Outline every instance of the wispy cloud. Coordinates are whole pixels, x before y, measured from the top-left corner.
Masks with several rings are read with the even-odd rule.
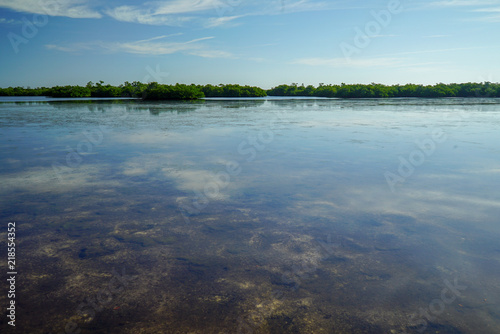
[[[483,47],[465,47],[463,48],[457,48],[437,49],[424,50],[414,51],[400,52],[396,53],[392,53],[389,55],[394,56],[410,55],[423,54],[431,54],[436,53],[451,52],[462,51],[480,49],[485,48]],[[386,54],[384,55],[380,55],[378,56],[382,57],[390,54]]]
[[[63,0],[51,1],[29,0],[0,0],[0,8],[7,8],[15,11],[27,13],[39,14],[53,16],[61,16],[73,18],[101,18],[102,16],[100,13],[90,8],[86,0]]]
[[[139,2],[133,5],[123,5],[112,7],[108,5],[107,9],[91,7],[91,0],[0,0],[0,8],[7,8],[15,11],[53,16],[64,16],[72,18],[102,18],[104,14],[118,21],[150,25],[181,26],[188,24],[195,23],[203,27],[217,27],[227,25],[234,26],[237,19],[247,16],[279,15],[290,13],[331,9],[339,9],[337,3],[317,0],[259,0],[249,1],[217,0],[166,0]]]
[[[334,1],[299,0],[291,1],[293,0],[275,0],[273,1],[259,1],[253,2],[254,6],[249,6],[245,10],[246,16],[266,16],[281,15],[302,12],[333,10],[355,9],[364,8],[366,7],[354,6],[345,6],[341,3]]]
[[[488,8],[484,8],[473,10],[476,12],[481,12],[496,13],[500,13],[500,7],[492,7]]]
[[[277,0],[272,1],[255,1],[250,4],[242,1],[236,6],[230,6],[231,0],[224,4],[225,7],[219,7],[227,10],[228,13],[240,12],[244,12],[244,14],[231,16],[223,15],[219,15],[219,17],[212,17],[208,18],[204,27],[235,26],[238,24],[232,21],[245,17],[254,16],[266,16],[281,15],[299,12],[316,11],[332,9],[332,5],[322,1],[300,0],[295,1]],[[225,11],[218,10],[219,14],[221,14]],[[239,7],[243,10],[238,11]]]
[[[188,54],[205,58],[234,58],[236,57],[232,54],[228,52],[220,50],[211,50],[201,49],[199,50],[194,50],[187,52]]]
[[[434,1],[429,3],[429,5],[437,7],[454,7],[475,6],[494,5],[498,5],[498,1],[494,0],[444,0],[442,1]]]
[[[274,5],[275,9],[279,9],[281,12],[288,13],[323,10],[332,8],[332,4],[324,1],[297,0],[299,1],[275,1],[270,3]],[[336,6],[336,4],[333,5]],[[277,12],[279,11],[274,11]]]
[[[153,25],[159,25],[178,26],[194,20],[197,14],[210,10],[215,13],[216,9],[224,5],[221,0],[175,0],[173,1],[163,1],[146,3],[140,6],[120,6],[106,11],[106,14],[119,21]]]
[[[215,18],[209,18],[207,22],[205,23],[205,27],[209,28],[223,26],[223,25],[227,26],[230,22],[245,16],[248,16],[246,15],[237,15],[235,16],[226,16]],[[232,26],[236,26],[238,24],[234,23],[230,25]]]
[[[500,15],[491,15],[489,16],[485,16],[474,19],[470,19],[469,21],[483,22],[496,23],[500,22]]]
[[[105,12],[108,15],[118,21],[151,25],[159,25],[176,26],[180,26],[185,23],[193,20],[193,17],[185,16],[163,15],[157,14],[154,10],[150,9],[145,9],[137,7],[131,6],[122,6],[110,9]]]
[[[207,46],[200,42],[212,39],[215,37],[205,37],[183,42],[173,42],[163,40],[169,37],[175,36],[180,34],[174,34],[176,35],[160,36],[144,40],[125,42],[109,42],[97,41],[85,43],[77,43],[66,45],[61,45],[49,44],[44,46],[48,49],[66,52],[80,52],[86,50],[102,50],[113,53],[125,53],[147,55],[164,55],[178,53],[183,53],[202,57],[217,58],[229,58],[234,56],[228,52],[217,50],[210,50]]]
[[[207,37],[184,42],[171,42],[159,41],[167,36],[160,36],[152,39],[132,42],[123,42],[107,43],[101,44],[102,47],[112,52],[122,52],[149,55],[160,55],[171,54],[186,51],[193,51],[202,48],[202,45],[196,43],[198,42],[214,38],[215,37]]]
[[[0,18],[0,24],[20,24],[23,22],[21,21],[20,21],[12,19]]]
[[[340,67],[344,68],[347,67],[391,67],[401,65],[403,60],[400,58],[376,58],[354,59],[348,59],[344,57],[338,58],[305,58],[299,59],[292,61],[292,64],[297,64],[313,66],[317,66]]]
[[[443,70],[444,63],[431,61],[427,62],[420,62],[410,58],[402,57],[374,57],[372,58],[353,59],[341,58],[305,58],[296,60],[291,62],[293,64],[306,65],[310,66],[338,68],[345,69],[372,69],[376,68],[381,69],[390,69],[401,68],[408,72],[412,72],[435,71],[438,67]]]
[[[451,37],[451,35],[430,35],[426,36],[423,36],[423,38],[442,38]]]
[[[268,1],[261,0],[253,1],[209,0],[175,0],[171,1],[165,1],[147,2],[141,5],[130,6],[126,5],[106,10],[105,13],[118,21],[154,25],[181,26],[187,23],[195,23],[207,28],[218,27],[226,25],[235,26],[235,20],[245,17],[253,16],[279,15],[289,13],[322,10],[333,7],[325,1],[306,0],[284,1],[280,0]]]
[[[92,48],[89,44],[81,43],[76,43],[71,45],[65,46],[57,45],[53,44],[49,44],[45,45],[46,48],[50,50],[55,50],[65,52],[76,52],[84,50],[92,49]]]
[[[472,13],[493,13],[497,15],[490,15],[467,19],[466,21],[498,22],[500,22],[500,9],[498,6],[499,3],[498,0],[443,0],[441,1],[435,1],[428,4],[429,6],[437,8],[451,8],[455,7],[460,8],[467,8],[468,11]]]
[[[481,18],[476,18],[475,21],[492,22],[500,22],[500,7],[489,7],[485,8],[481,8],[473,10],[474,12],[481,13],[485,13],[492,14],[494,15],[490,15],[479,17]]]
[[[164,1],[159,3],[157,10],[157,14],[161,15],[180,14],[200,12],[208,10],[213,10],[225,4],[220,0],[174,0],[172,1]]]
[[[380,35],[375,35],[371,37],[374,38],[380,38],[395,37],[400,37],[400,35],[392,34],[378,34]]]

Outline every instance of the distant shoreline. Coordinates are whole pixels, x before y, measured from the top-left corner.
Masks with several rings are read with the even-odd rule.
[[[33,104],[56,103],[78,103],[82,104],[103,103],[111,103],[115,104],[130,103],[153,103],[157,104],[166,103],[187,103],[194,104],[217,103],[237,103],[268,102],[272,103],[287,102],[321,102],[333,102],[337,101],[339,103],[351,101],[372,101],[384,104],[383,100],[388,102],[386,103],[397,104],[399,100],[401,104],[413,102],[415,104],[424,103],[425,100],[441,101],[446,104],[454,104],[458,105],[471,104],[500,104],[500,98],[496,97],[490,98],[478,98],[472,97],[464,98],[460,97],[450,98],[358,98],[345,99],[339,98],[307,97],[279,96],[254,97],[246,98],[232,97],[208,98],[202,98],[194,100],[145,100],[138,98],[95,98],[91,97],[87,98],[56,98],[41,96],[0,96],[0,105],[11,104]]]
[[[194,100],[206,98],[251,98],[282,97],[313,98],[329,98],[350,99],[369,98],[373,99],[388,98],[478,98],[500,97],[500,83],[485,82],[481,83],[473,83],[424,85],[410,84],[403,85],[363,84],[352,84],[330,85],[320,84],[316,87],[311,85],[306,86],[297,84],[285,85],[280,85],[268,90],[253,86],[245,86],[234,84],[222,85],[197,85],[193,84],[189,85],[181,84],[169,85],[159,84],[155,82],[146,84],[140,82],[126,83],[118,86],[106,85],[102,81],[94,84],[90,82],[85,86],[63,86],[30,88],[16,87],[0,88],[0,96],[9,96],[13,97],[32,96],[58,98],[134,98],[145,100]]]

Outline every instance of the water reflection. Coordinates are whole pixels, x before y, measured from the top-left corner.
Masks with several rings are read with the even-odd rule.
[[[498,115],[500,107],[497,99],[466,100],[458,99],[434,100],[399,99],[391,100],[262,100],[153,103],[136,101],[75,103],[0,104],[0,187],[2,221],[16,221],[22,228],[18,243],[24,254],[19,299],[23,304],[23,331],[32,333],[59,332],[70,322],[86,333],[123,332],[124,323],[130,332],[257,333],[420,333],[496,333],[500,325],[498,277],[500,269],[498,180]],[[384,176],[385,171],[397,172],[402,156],[406,160],[439,127],[448,137],[392,192]],[[101,294],[115,275],[112,268],[133,278],[126,285],[83,309],[77,306]],[[82,159],[69,165],[66,160],[71,151]],[[58,164],[61,178],[56,175],[54,163]]]

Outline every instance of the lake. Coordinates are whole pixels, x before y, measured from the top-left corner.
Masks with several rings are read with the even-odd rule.
[[[500,332],[500,99],[390,99],[370,100],[302,99],[219,99],[190,102],[145,102],[134,100],[2,99],[0,105],[0,194],[2,254],[7,254],[7,223],[16,222],[16,328],[22,333],[496,333]],[[9,305],[6,288],[0,296],[1,305]],[[10,271],[5,257],[0,266],[4,274]],[[4,316],[0,321],[5,328],[10,319]]]

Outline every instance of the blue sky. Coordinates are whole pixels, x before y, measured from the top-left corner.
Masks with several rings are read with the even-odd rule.
[[[339,1],[304,0],[197,0],[139,1],[93,0],[0,0],[0,87],[15,86],[45,86],[86,83],[101,80],[115,85],[128,81],[207,84],[234,83],[255,85],[268,88],[284,83],[314,84],[325,83],[419,83],[500,81],[500,1],[482,0],[361,0]]]

